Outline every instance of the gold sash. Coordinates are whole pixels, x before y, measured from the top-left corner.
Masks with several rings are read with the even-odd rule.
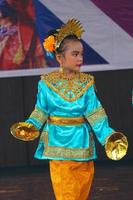
[[[57,116],[49,116],[47,121],[49,122],[47,123],[58,125],[80,125],[85,122],[85,118],[83,117],[63,117],[59,116],[61,117]]]

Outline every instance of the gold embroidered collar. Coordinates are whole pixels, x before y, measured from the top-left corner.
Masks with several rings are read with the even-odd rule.
[[[89,74],[78,72],[73,75],[75,76],[69,77],[63,73],[59,71],[54,71],[52,72],[41,76],[41,79],[45,82],[47,86],[53,90],[63,98],[69,102],[74,101],[78,98],[83,95],[83,94],[88,88],[89,87],[94,83],[94,77]]]

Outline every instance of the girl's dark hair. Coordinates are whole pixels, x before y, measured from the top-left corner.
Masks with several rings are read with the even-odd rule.
[[[69,35],[65,37],[62,41],[59,47],[59,48],[56,49],[57,54],[58,53],[61,53],[65,51],[65,44],[69,41],[80,41],[77,37],[76,35]]]
[[[65,37],[60,44],[60,45],[56,50],[54,53],[59,53],[59,54],[65,51],[65,45],[67,41],[80,41],[77,37],[76,35],[69,35]],[[55,36],[55,34],[58,34],[58,31],[56,30],[52,30],[48,32],[48,36],[52,35]]]
[[[49,31],[47,35],[48,36],[53,35],[54,37],[56,33],[57,35],[58,31],[55,29],[53,29]]]

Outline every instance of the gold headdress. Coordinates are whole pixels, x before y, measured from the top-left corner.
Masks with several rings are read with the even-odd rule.
[[[51,35],[47,38],[44,40],[43,45],[46,51],[51,52],[55,52],[53,51],[57,49],[57,47],[58,49],[60,45],[64,38],[68,36],[69,35],[74,35],[79,39],[80,39],[82,34],[84,31],[83,27],[80,22],[80,21],[76,20],[78,19],[72,18],[73,19],[69,19],[66,24],[62,25],[60,29],[57,29],[57,33],[53,35],[55,39],[51,38]]]

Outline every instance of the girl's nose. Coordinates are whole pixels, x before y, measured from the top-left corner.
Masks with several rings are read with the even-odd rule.
[[[78,60],[79,58],[79,62],[80,60],[82,63],[83,59],[83,56],[81,56],[83,55],[79,56]]]

